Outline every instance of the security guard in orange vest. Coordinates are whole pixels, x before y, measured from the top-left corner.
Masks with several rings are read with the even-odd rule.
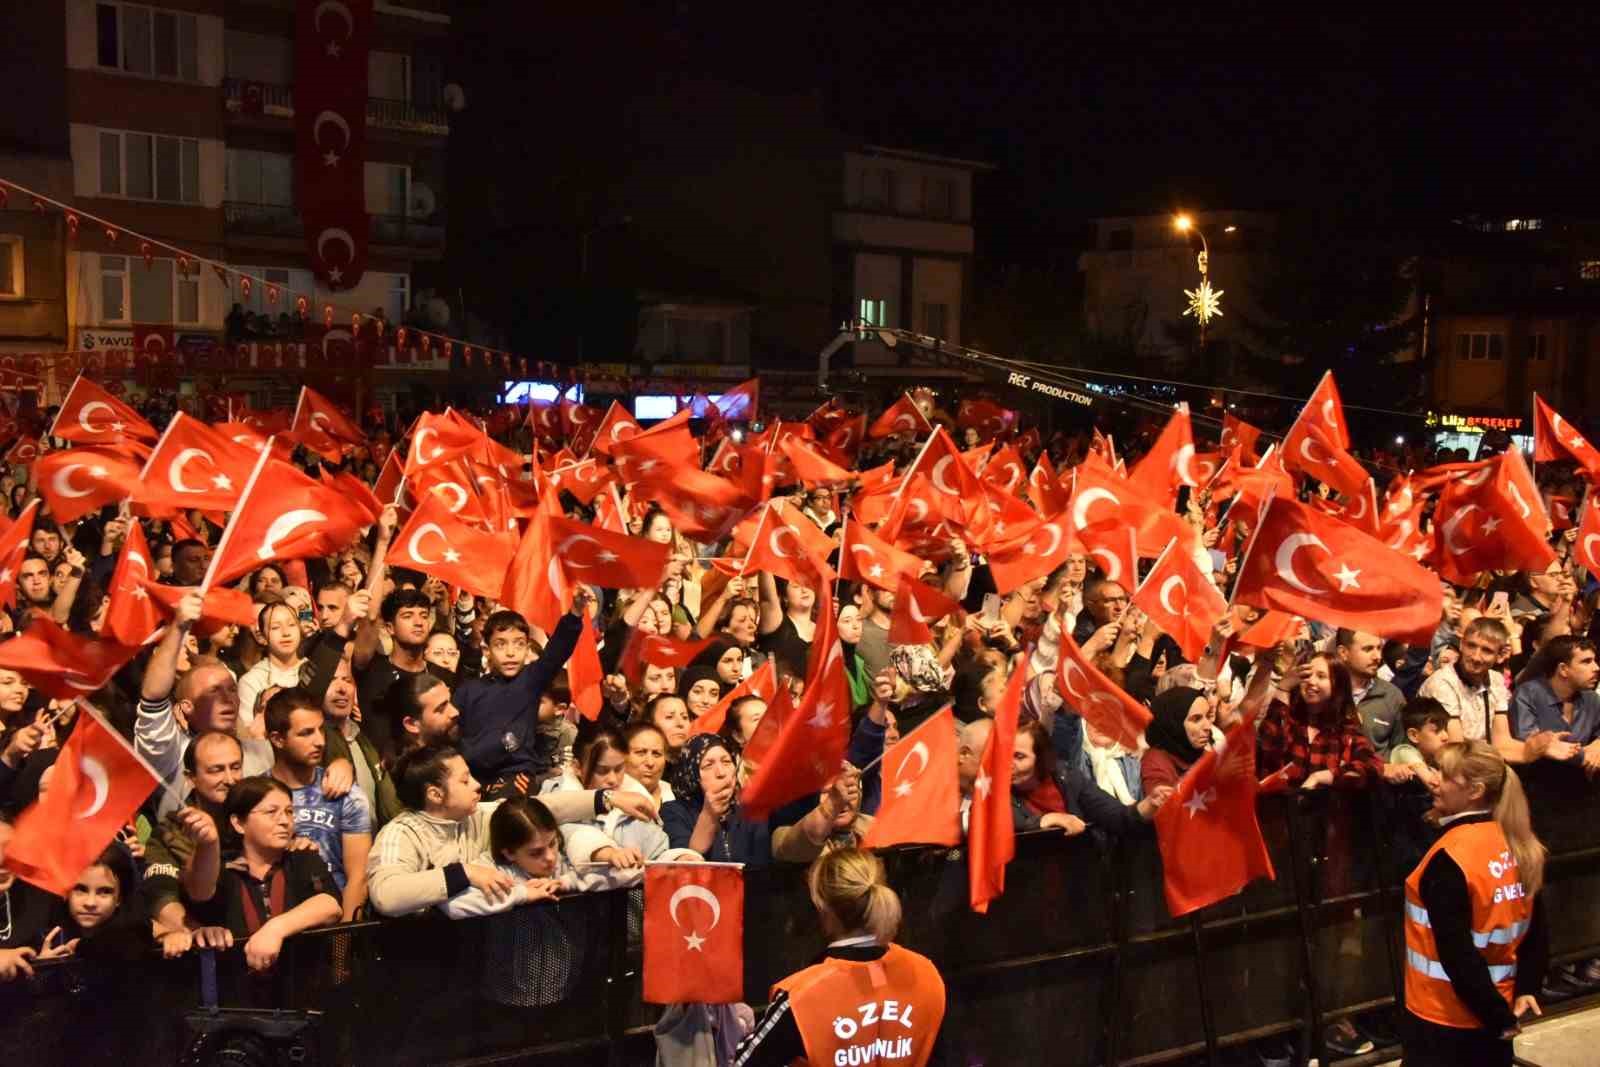
[[[946,1007],[945,985],[928,958],[891,943],[902,918],[899,898],[886,883],[883,865],[875,854],[855,849],[841,849],[821,855],[808,871],[808,885],[825,933],[832,939],[823,960],[775,984],[770,1005],[752,1034],[740,1045],[734,1067],[866,1067],[920,1067],[941,1062],[939,1036]]]
[[[1547,931],[1539,895],[1547,852],[1532,832],[1528,807],[1518,777],[1496,750],[1483,740],[1446,745],[1438,755],[1438,774],[1431,785],[1443,834],[1405,882],[1405,996],[1410,1025],[1405,1044],[1405,1067],[1511,1067],[1514,1037],[1520,1032],[1520,1016],[1542,1014],[1534,994],[1540,988],[1548,960]]]

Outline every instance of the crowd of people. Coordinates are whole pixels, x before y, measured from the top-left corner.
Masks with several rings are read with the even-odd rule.
[[[508,478],[535,481],[595,460],[617,479],[602,497],[559,494],[566,517],[593,523],[609,499],[630,535],[668,548],[660,580],[632,590],[575,585],[558,623],[544,628],[508,604],[391,562],[406,508],[386,499],[372,527],[333,554],[264,562],[236,584],[251,601],[251,625],[212,623],[201,592],[225,515],[142,517],[115,503],[66,523],[38,510],[0,633],[21,633],[43,619],[82,637],[101,636],[118,562],[137,523],[160,582],[179,588],[170,621],[91,699],[163,781],[147,803],[61,899],[7,873],[2,857],[16,818],[49,791],[55,759],[87,713],[32,686],[23,670],[0,669],[0,982],[22,989],[38,967],[64,955],[113,959],[240,947],[250,970],[269,973],[293,934],[363,917],[493,917],[509,925],[493,946],[484,996],[521,1007],[561,1001],[577,952],[551,911],[526,905],[596,888],[637,885],[648,862],[676,859],[802,864],[861,845],[883,800],[884,749],[947,706],[954,710],[962,811],[969,809],[1008,681],[1025,674],[1010,785],[1015,830],[1143,836],[1182,780],[1244,715],[1258,721],[1256,773],[1278,789],[1388,788],[1410,795],[1419,826],[1465,756],[1517,765],[1553,760],[1600,772],[1600,673],[1594,640],[1600,588],[1577,560],[1574,525],[1549,533],[1555,561],[1538,572],[1484,573],[1442,584],[1443,609],[1426,644],[1301,617],[1260,639],[1273,611],[1232,599],[1197,657],[1131,601],[1139,583],[1106,555],[1077,545],[1020,585],[998,581],[990,560],[1001,540],[955,520],[921,529],[865,507],[877,470],[910,470],[934,429],[964,444],[972,475],[1040,517],[1085,461],[1125,472],[1156,439],[1158,422],[1115,444],[1098,432],[1048,437],[953,416],[928,395],[911,398],[926,424],[824,450],[848,475],[824,479],[782,466],[765,491],[826,540],[834,567],[844,526],[896,524],[896,548],[918,560],[914,577],[960,605],[929,625],[931,642],[896,641],[903,592],[864,576],[819,588],[772,571],[728,565],[752,552],[731,524],[713,539],[616,460],[547,437],[534,416],[504,436],[528,465]],[[847,758],[821,789],[756,815],[744,811],[744,790],[773,744],[769,708],[800,705],[824,629],[837,635],[852,705]],[[1256,515],[1192,484],[1173,496],[1196,566],[1229,595]],[[1065,696],[1055,677],[1065,639],[1151,715],[1140,739],[1111,736]],[[754,412],[700,421],[698,467],[737,477],[715,458],[734,441],[786,425],[835,446],[844,409],[831,403],[809,420],[756,429]],[[1600,987],[1600,960],[1548,971],[1533,930],[1515,984],[1519,996]],[[300,449],[294,463],[377,481],[391,450],[376,438],[332,461]],[[35,472],[14,464],[0,479],[12,521],[35,497]],[[1571,463],[1539,465],[1546,495],[1570,497],[1577,481]],[[595,643],[602,670],[597,693],[568,666],[583,642]],[[1348,1022],[1329,1032],[1330,1047],[1359,1054],[1372,1042]],[[689,651],[676,666],[639,652],[649,636]],[[758,1028],[739,1063],[779,1062],[772,1048]],[[1034,477],[1004,477],[992,466],[1006,447]],[[1298,478],[1303,499],[1331,495]],[[1375,463],[1378,489],[1399,473]]]

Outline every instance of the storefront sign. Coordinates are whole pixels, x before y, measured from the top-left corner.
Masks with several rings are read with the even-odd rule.
[[[1461,433],[1477,434],[1493,430],[1500,430],[1512,433],[1523,432],[1524,419],[1515,417],[1468,415],[1453,413],[1428,412],[1425,419],[1425,424],[1430,427]]]
[[[130,329],[104,328],[80,328],[77,332],[77,347],[84,351],[115,349],[129,350],[134,347],[134,332]]]

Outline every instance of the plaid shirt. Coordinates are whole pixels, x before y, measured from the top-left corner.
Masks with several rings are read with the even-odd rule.
[[[1303,705],[1299,710],[1284,701],[1274,701],[1258,724],[1258,773],[1264,777],[1284,768],[1284,779],[1297,786],[1313,773],[1322,770],[1332,770],[1336,785],[1362,785],[1382,775],[1383,763],[1354,715],[1346,716],[1337,730],[1319,729],[1313,740]]]

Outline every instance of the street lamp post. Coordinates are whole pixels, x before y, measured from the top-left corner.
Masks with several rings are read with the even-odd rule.
[[[1195,290],[1184,290],[1189,302],[1184,312],[1185,316],[1193,315],[1199,324],[1199,350],[1204,351],[1206,330],[1211,317],[1221,317],[1220,301],[1223,291],[1212,289],[1209,279],[1209,246],[1204,233],[1194,222],[1191,216],[1185,213],[1174,216],[1173,225],[1177,232],[1185,234],[1193,233],[1200,238],[1202,249],[1197,258],[1197,267],[1201,281]],[[1230,233],[1235,230],[1235,226],[1227,226],[1223,232]]]

